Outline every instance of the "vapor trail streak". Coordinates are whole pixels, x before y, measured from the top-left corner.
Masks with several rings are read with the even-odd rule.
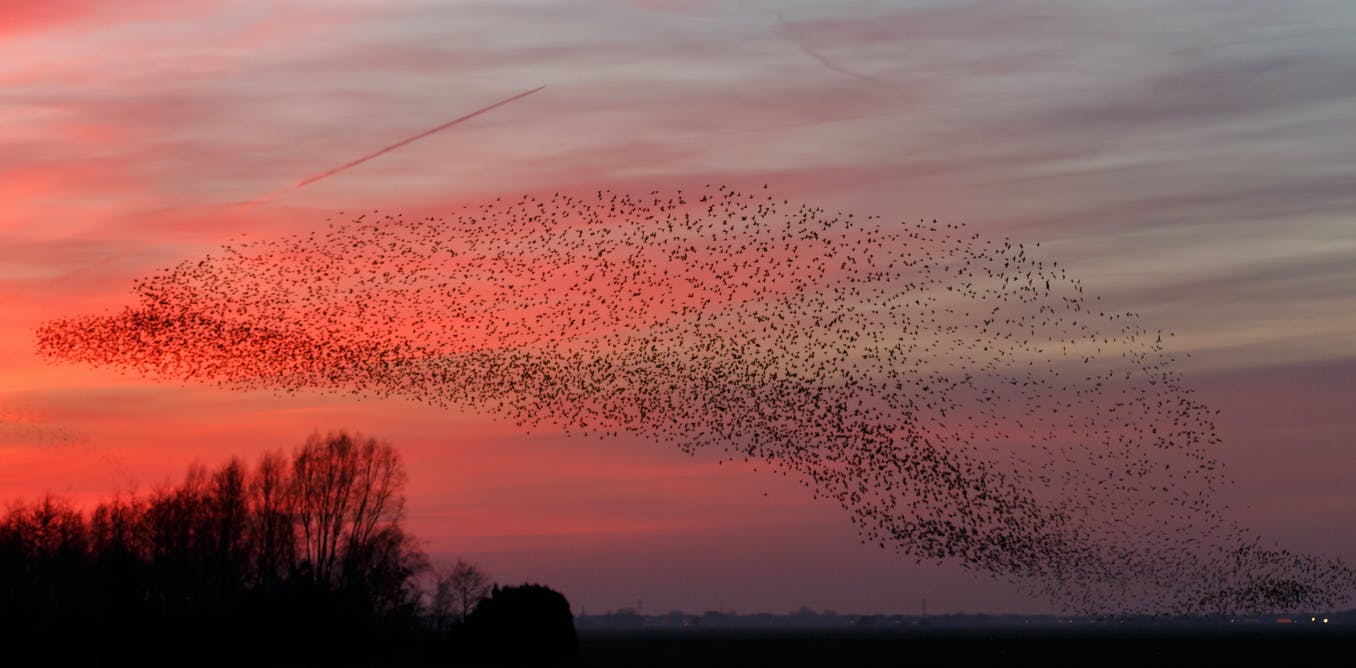
[[[826,68],[830,70],[856,79],[875,86],[902,93],[908,92],[892,83],[839,65],[810,46],[796,31],[780,12],[774,13],[791,40],[800,51],[813,58]]]
[[[545,85],[517,94],[428,130],[349,162],[298,182],[292,189],[297,189],[351,168],[391,151],[500,107],[518,100],[543,89]]]

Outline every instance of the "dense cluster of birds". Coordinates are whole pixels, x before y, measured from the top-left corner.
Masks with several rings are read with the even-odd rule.
[[[38,330],[38,350],[54,359],[112,366],[159,377],[286,392],[321,390],[368,396],[404,396],[439,406],[479,409],[524,426],[588,434],[631,433],[693,452],[711,449],[768,466],[843,506],[865,541],[921,561],[954,560],[1081,612],[1214,613],[1324,607],[1349,595],[1356,576],[1341,562],[1269,547],[1225,517],[1214,498],[1222,478],[1212,451],[1218,441],[1210,409],[1191,398],[1159,333],[1144,328],[1135,314],[1105,311],[1064,270],[1012,240],[986,238],[953,224],[892,222],[788,202],[767,193],[708,186],[696,192],[596,193],[496,199],[441,217],[362,214],[315,231],[261,241],[238,241],[138,281],[138,303],[117,313],[51,321]]]

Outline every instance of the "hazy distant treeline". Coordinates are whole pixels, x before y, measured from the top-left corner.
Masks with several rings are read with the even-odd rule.
[[[79,642],[92,657],[105,653],[151,656],[179,645],[195,645],[194,661],[244,652],[243,646],[292,647],[305,657],[262,656],[258,659],[289,660],[360,652],[416,627],[420,599],[415,577],[427,566],[427,560],[401,525],[405,474],[397,453],[388,443],[340,432],[324,437],[315,434],[289,456],[276,451],[249,465],[235,458],[212,471],[195,464],[181,483],[141,495],[114,496],[85,513],[54,496],[11,504],[0,523],[0,632],[22,642],[48,641],[55,652]],[[311,641],[338,636],[346,638],[341,648]]]

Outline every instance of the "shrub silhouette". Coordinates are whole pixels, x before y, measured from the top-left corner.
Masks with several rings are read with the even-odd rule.
[[[577,638],[569,603],[562,594],[543,585],[526,583],[520,586],[494,587],[489,596],[481,601],[467,619],[465,630],[476,646],[476,655],[482,662],[492,665],[564,665],[574,661],[578,653]]]

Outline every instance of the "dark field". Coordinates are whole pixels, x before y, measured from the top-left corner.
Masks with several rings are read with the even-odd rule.
[[[798,666],[919,666],[921,662],[960,661],[959,665],[1006,665],[998,662],[1045,663],[1179,665],[1183,660],[1201,661],[1203,665],[1220,665],[1231,660],[1254,666],[1273,661],[1293,666],[1296,660],[1314,660],[1316,665],[1348,665],[1356,646],[1356,629],[1348,628],[1211,628],[1073,629],[1037,629],[931,630],[925,629],[837,631],[793,630],[759,631],[731,630],[580,630],[580,665],[595,668],[634,666],[686,668],[714,666],[746,667],[755,666],[793,667]]]

